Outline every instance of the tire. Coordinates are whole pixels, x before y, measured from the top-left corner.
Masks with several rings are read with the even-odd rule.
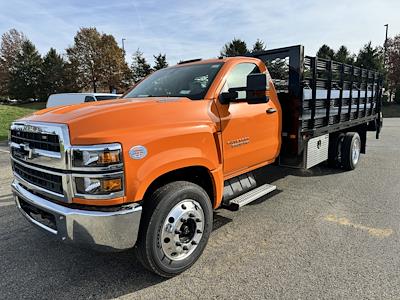
[[[189,268],[195,263],[202,253],[207,243],[212,229],[213,217],[213,210],[208,194],[199,186],[190,182],[182,181],[177,181],[165,185],[156,190],[149,198],[145,200],[141,221],[138,239],[135,249],[136,254],[143,265],[148,269],[163,277],[172,277],[181,273]]]
[[[340,133],[337,135],[332,136],[332,139],[329,144],[328,155],[328,166],[333,168],[337,168],[341,166],[341,148],[345,135],[344,133]]]
[[[361,148],[361,140],[359,134],[355,132],[348,132],[345,136],[342,145],[341,150],[341,154],[342,158],[341,159],[342,167],[346,170],[351,170],[355,169],[359,161]]]

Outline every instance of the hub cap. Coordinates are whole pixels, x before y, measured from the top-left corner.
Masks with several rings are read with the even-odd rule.
[[[172,208],[165,220],[161,232],[161,243],[164,254],[171,260],[181,260],[187,258],[197,247],[202,237],[204,229],[204,212],[200,205],[197,201],[189,199],[185,199]]]
[[[353,144],[352,153],[352,157],[353,165],[356,165],[358,162],[360,154],[361,146],[360,140],[359,139],[355,139]]]

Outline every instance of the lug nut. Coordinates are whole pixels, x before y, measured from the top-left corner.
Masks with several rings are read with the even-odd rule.
[[[182,203],[181,208],[185,210],[186,208],[187,207],[183,204]]]
[[[180,242],[176,242],[176,246],[181,246],[181,243]]]
[[[187,246],[183,246],[183,250],[187,251],[188,249],[188,247]]]

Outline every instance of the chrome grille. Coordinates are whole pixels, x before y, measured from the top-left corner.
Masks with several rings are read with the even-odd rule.
[[[33,132],[24,131],[12,129],[10,133],[10,141],[17,144],[27,144],[31,148],[45,150],[47,151],[60,152],[60,145],[59,136],[54,134],[39,133]]]
[[[10,152],[13,157],[18,159],[38,166],[42,166],[54,169],[65,170],[69,168],[69,161],[67,156],[67,152],[70,146],[68,129],[67,125],[63,124],[47,123],[25,121],[12,123],[10,130]]]
[[[23,179],[30,183],[45,189],[62,195],[63,193],[62,180],[61,176],[51,174],[36,170],[22,165],[14,161],[14,172],[18,175]]]

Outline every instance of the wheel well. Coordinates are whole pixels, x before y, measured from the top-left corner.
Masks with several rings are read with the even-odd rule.
[[[366,149],[367,131],[367,126],[366,124],[362,124],[360,125],[348,128],[344,130],[339,131],[330,133],[330,138],[335,137],[337,137],[340,133],[344,133],[345,134],[348,132],[356,132],[359,134],[361,141],[361,153],[365,154],[366,153]]]
[[[145,192],[143,199],[147,199],[152,193],[160,187],[168,183],[175,181],[188,181],[196,184],[202,187],[207,193],[213,205],[215,200],[214,191],[214,185],[212,177],[209,171],[206,167],[198,166],[193,166],[191,167],[187,167],[171,171],[167,173],[162,175],[152,182]]]

